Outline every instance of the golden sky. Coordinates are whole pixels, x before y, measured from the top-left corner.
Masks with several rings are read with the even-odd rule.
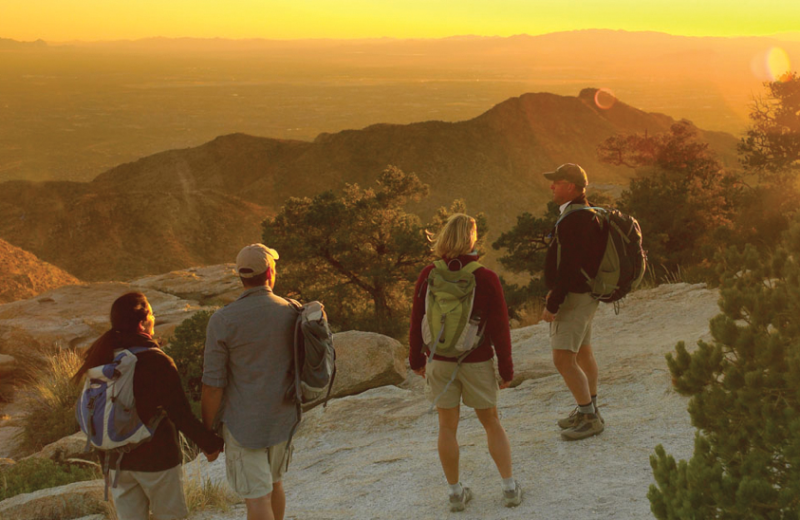
[[[578,1],[538,0],[155,0],[0,0],[0,37],[29,41],[39,39],[50,41],[132,39],[151,37],[201,37],[291,39],[310,38],[368,38],[372,37],[431,38],[470,34],[507,36],[524,33],[533,35],[559,31],[596,28],[657,31],[680,35],[711,36],[765,35],[800,30],[800,0],[589,0]]]

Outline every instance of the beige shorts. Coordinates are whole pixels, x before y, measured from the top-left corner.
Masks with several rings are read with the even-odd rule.
[[[109,487],[119,520],[140,520],[150,518],[148,511],[152,514],[153,520],[177,520],[189,517],[184,494],[182,466],[178,465],[171,469],[157,472],[149,472],[121,470],[116,487]],[[109,474],[110,482],[114,482],[115,470],[110,470]]]
[[[260,498],[272,492],[274,483],[281,481],[286,466],[287,446],[287,441],[277,445],[262,449],[251,449],[241,446],[231,434],[226,425],[223,425],[223,438],[225,443],[226,471],[227,480],[230,487],[243,498],[248,499]],[[291,452],[287,455],[291,458]]]
[[[498,383],[495,374],[493,359],[484,362],[474,363],[462,363],[454,380],[437,402],[437,407],[445,409],[458,407],[462,399],[465,405],[475,409],[485,409],[497,407]],[[456,368],[458,363],[438,360],[434,360],[426,365],[426,382],[425,395],[432,403],[442,393]]]
[[[582,345],[591,345],[592,321],[600,301],[593,299],[590,293],[568,293],[558,312],[554,321],[550,323],[550,337],[552,350],[568,350],[577,353]]]

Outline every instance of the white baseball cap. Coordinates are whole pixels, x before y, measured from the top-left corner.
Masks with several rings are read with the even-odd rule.
[[[260,275],[267,271],[269,264],[268,255],[274,260],[278,260],[279,256],[277,251],[262,244],[251,244],[241,249],[237,256],[236,263],[236,269],[239,276],[243,278],[250,278]]]

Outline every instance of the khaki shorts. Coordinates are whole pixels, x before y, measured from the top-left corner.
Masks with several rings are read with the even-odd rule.
[[[495,374],[493,359],[484,362],[472,363],[462,363],[454,380],[437,402],[437,407],[445,409],[458,407],[462,399],[465,405],[475,409],[489,409],[497,406],[498,384]],[[442,393],[456,368],[458,363],[438,360],[434,360],[426,365],[426,382],[425,395],[432,403]]]
[[[286,463],[287,441],[277,445],[262,449],[251,449],[241,446],[231,434],[226,425],[223,425],[223,438],[225,443],[226,471],[227,480],[230,487],[243,498],[248,499],[260,498],[272,492],[274,483],[281,481]],[[291,452],[287,455],[291,458]]]
[[[591,345],[592,321],[599,304],[589,293],[568,293],[558,312],[554,321],[550,323],[550,337],[552,350],[568,350],[577,353],[582,345]]]
[[[140,520],[149,518],[148,511],[152,514],[153,520],[177,520],[189,517],[184,494],[182,466],[178,465],[168,470],[152,472],[121,470],[116,487],[109,487],[116,509],[118,520]],[[114,482],[115,470],[110,470],[109,474],[110,482]]]

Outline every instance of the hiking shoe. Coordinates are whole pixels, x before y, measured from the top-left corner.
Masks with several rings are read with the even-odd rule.
[[[577,405],[570,414],[566,417],[561,419],[557,422],[558,426],[562,429],[566,429],[574,427],[578,421],[578,415],[579,413]],[[595,413],[600,420],[603,425],[606,424],[597,407]]]
[[[522,491],[521,487],[515,479],[515,489],[510,491],[504,490],[503,493],[503,499],[505,507],[516,507],[521,503],[522,499]]]
[[[580,440],[600,433],[604,430],[604,426],[597,414],[586,414],[576,413],[577,417],[576,424],[572,427],[562,431],[561,435],[564,440]]]
[[[470,490],[471,489],[465,486],[462,486],[462,493],[459,495],[454,495],[452,493],[449,497],[450,509],[451,512],[458,512],[464,510],[467,502],[471,501],[472,495]]]

